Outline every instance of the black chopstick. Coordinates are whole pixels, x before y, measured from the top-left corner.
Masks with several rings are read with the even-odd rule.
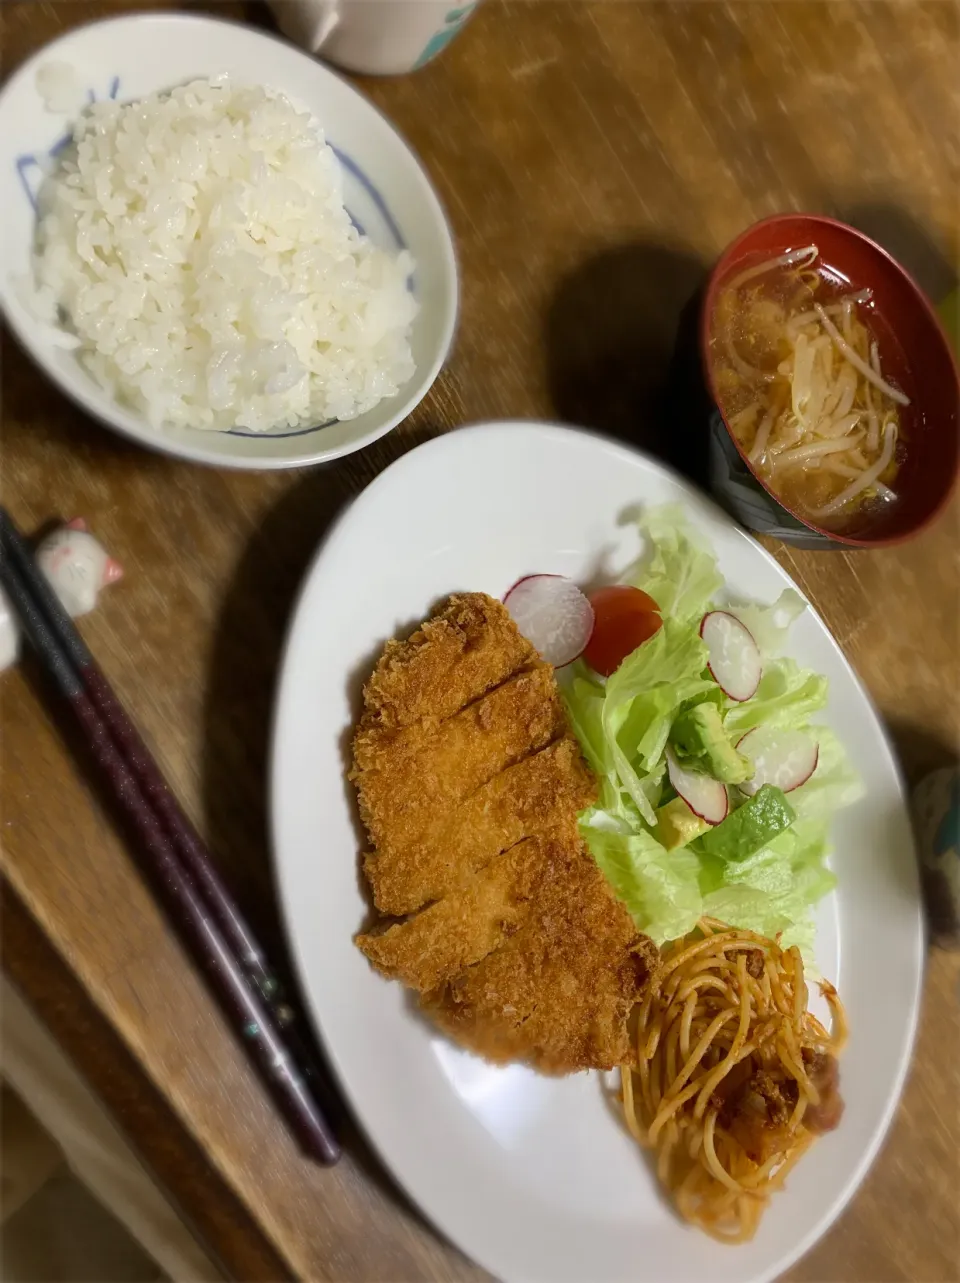
[[[326,1165],[338,1160],[340,1149],[297,1061],[303,1059],[302,1046],[291,1047],[292,1030],[283,1030],[270,1000],[278,992],[262,952],[212,866],[204,844],[180,808],[161,773],[62,606],[43,577],[9,515],[0,508],[0,578],[26,636],[78,720],[87,745],[101,769],[113,797],[136,833],[144,856],[167,900],[176,923],[198,962],[203,965],[235,1028],[305,1150]]]
[[[89,699],[111,731],[115,741],[177,849],[186,873],[195,883],[245,973],[251,979],[281,1025],[289,1024],[294,1012],[284,1001],[281,986],[269,969],[263,951],[222,882],[197,831],[179,805],[143,741],[53,589],[37,567],[27,545],[4,508],[0,507],[0,543],[25,582],[50,626],[77,669]]]

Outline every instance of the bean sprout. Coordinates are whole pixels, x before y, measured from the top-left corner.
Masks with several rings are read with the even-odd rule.
[[[791,251],[745,270],[731,280],[725,288],[732,291],[737,291],[744,284],[758,276],[780,267],[787,267],[801,264],[806,267],[816,260],[820,251],[815,244],[804,248]],[[801,263],[805,258],[807,263]]]
[[[888,421],[884,428],[884,445],[879,459],[865,471],[832,501],[820,508],[811,510],[813,516],[820,518],[838,513],[848,504],[876,482],[889,465],[893,457],[897,434],[894,425]]]
[[[826,440],[797,447],[778,455],[773,466],[775,471],[779,471],[830,453],[843,453],[850,449],[850,439],[832,441]]]
[[[867,364],[842,336],[821,305],[815,305],[815,309],[828,333],[847,360],[869,381],[887,396],[902,406],[910,406],[910,399],[882,378],[871,366]]]
[[[840,295],[835,278],[828,281],[831,293],[819,302],[817,292],[830,274],[818,263],[818,247],[809,246],[757,263],[734,276],[718,303],[719,318],[713,342],[723,371],[721,408],[750,465],[786,502],[819,519],[849,512],[852,504],[867,494],[889,501],[897,497],[893,488],[879,480],[886,469],[890,481],[897,469],[896,443],[901,431],[899,408],[910,405],[910,399],[884,377],[878,345],[860,309],[873,303],[873,290],[849,287]],[[780,275],[744,290],[754,279],[776,271]]]

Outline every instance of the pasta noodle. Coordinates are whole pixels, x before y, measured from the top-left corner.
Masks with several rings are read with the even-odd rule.
[[[808,1010],[808,992],[799,950],[705,917],[691,936],[665,947],[659,973],[639,1009],[636,1034],[637,1065],[621,1069],[623,1110],[628,1129],[642,1147],[656,1150],[657,1173],[684,1218],[719,1240],[735,1244],[752,1238],[768,1200],[818,1133],[836,1126],[842,1112],[836,1058],[846,1038],[846,1018],[835,988],[824,981],[820,987],[832,1012],[832,1033]]]

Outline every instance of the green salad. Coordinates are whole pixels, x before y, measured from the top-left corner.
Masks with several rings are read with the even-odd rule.
[[[592,854],[639,927],[658,944],[686,935],[704,914],[770,936],[782,933],[784,947],[796,943],[809,958],[813,940],[813,907],[836,883],[826,863],[829,824],[835,811],[860,797],[861,786],[835,733],[815,720],[827,700],[827,679],[785,656],[790,627],[806,604],[789,588],[772,605],[731,605],[714,554],[676,506],[649,510],[639,522],[648,553],[627,581],[656,602],[663,624],[605,679],[580,658],[562,674],[561,686],[574,732],[600,782],[599,802],[580,816],[581,830]]]

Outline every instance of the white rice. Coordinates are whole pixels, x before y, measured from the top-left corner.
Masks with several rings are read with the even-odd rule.
[[[397,391],[415,372],[409,337],[417,306],[407,286],[414,262],[406,251],[391,256],[355,230],[344,207],[340,165],[315,124],[277,93],[220,80],[197,82],[132,104],[98,103],[83,116],[61,165],[43,186],[35,271],[38,296],[80,340],[78,356],[106,392],[144,415],[150,423],[217,430],[294,428],[358,416]]]
[[[52,113],[69,115],[78,112],[87,100],[85,90],[75,69],[69,63],[55,61],[42,64],[38,69],[35,78],[35,86],[46,110]]]

